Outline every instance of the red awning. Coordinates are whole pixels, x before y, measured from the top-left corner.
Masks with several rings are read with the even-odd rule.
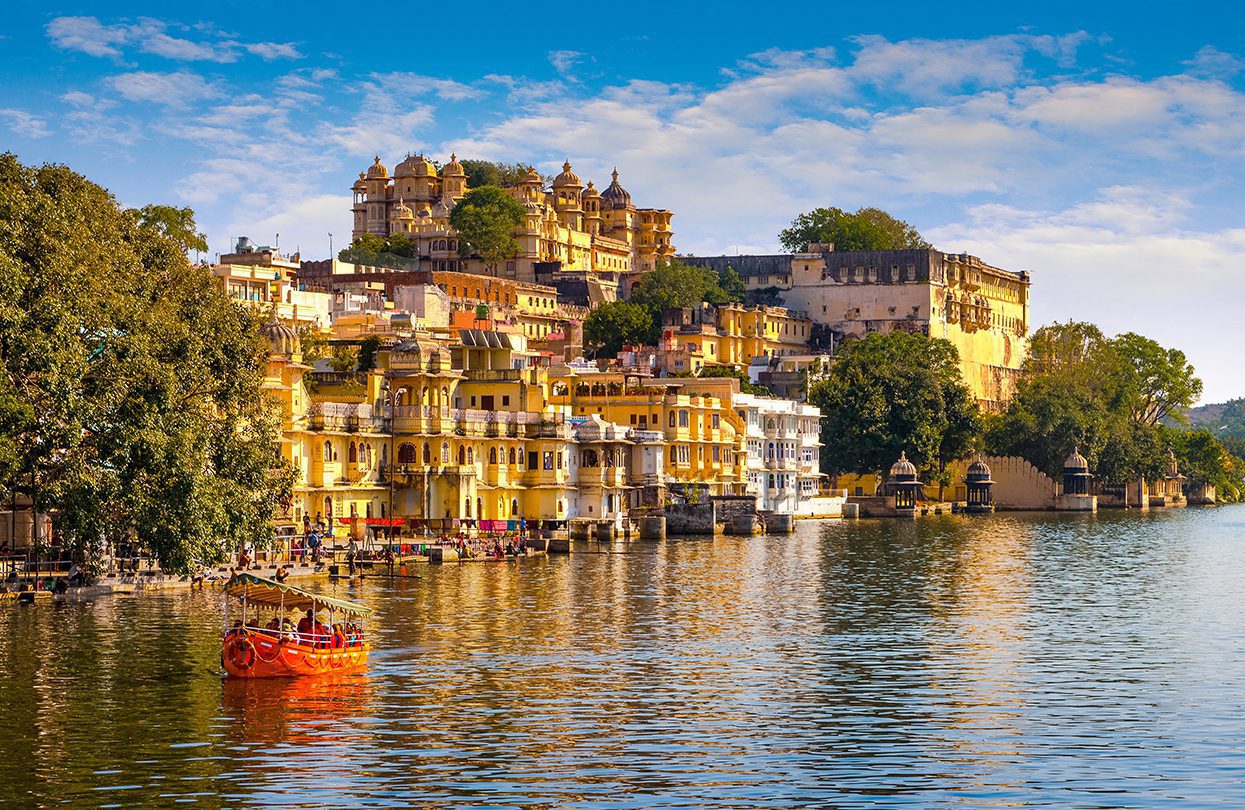
[[[369,526],[399,527],[405,525],[407,519],[379,518],[362,518],[361,520]],[[341,524],[347,526],[352,525],[354,518],[347,517],[338,518]]]

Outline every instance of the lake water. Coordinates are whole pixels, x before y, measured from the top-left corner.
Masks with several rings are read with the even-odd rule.
[[[218,679],[220,594],[183,591],[78,604],[0,609],[0,807],[104,806],[303,807],[789,807],[828,806],[1100,807],[1245,805],[1245,507],[1150,514],[945,516],[911,522],[803,523],[793,537],[695,539],[604,547],[585,544],[571,557],[420,568],[421,578],[314,587],[374,605],[375,650],[368,675],[334,682],[226,682]]]

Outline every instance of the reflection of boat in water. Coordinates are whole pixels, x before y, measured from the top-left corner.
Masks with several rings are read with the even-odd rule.
[[[229,677],[256,678],[348,674],[365,668],[370,648],[363,634],[362,620],[371,610],[365,606],[324,596],[249,574],[237,574],[226,585],[226,626],[229,622],[229,603],[235,599],[240,600],[241,615],[224,634],[222,642],[222,664]],[[305,612],[296,624],[290,618],[290,611]],[[321,618],[326,612],[328,624],[321,624]],[[265,622],[265,612],[271,616]]]

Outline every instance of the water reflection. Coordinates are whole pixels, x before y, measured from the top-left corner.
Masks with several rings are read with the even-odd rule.
[[[374,605],[376,644],[368,674],[336,680],[223,684],[216,675],[218,596],[184,593],[72,606],[13,609],[0,614],[0,678],[6,698],[1,716],[0,807],[76,803],[148,806],[180,802],[210,806],[799,807],[814,805],[1110,806],[1245,800],[1236,742],[1245,706],[1241,661],[1245,509],[1148,515],[943,517],[912,522],[801,524],[793,537],[696,540],[604,548],[585,544],[574,557],[426,568],[419,579],[373,579],[341,593]]]

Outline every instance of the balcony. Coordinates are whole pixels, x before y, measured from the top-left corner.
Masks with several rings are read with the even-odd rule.
[[[312,487],[331,487],[337,484],[342,477],[342,466],[340,462],[332,461],[328,462],[322,461],[314,461],[311,466],[310,478],[309,482]]]
[[[371,433],[388,433],[391,427],[391,423],[382,412],[367,404],[359,404],[325,402],[312,404],[307,413],[308,428],[313,431],[324,431],[354,433],[362,432]]]

